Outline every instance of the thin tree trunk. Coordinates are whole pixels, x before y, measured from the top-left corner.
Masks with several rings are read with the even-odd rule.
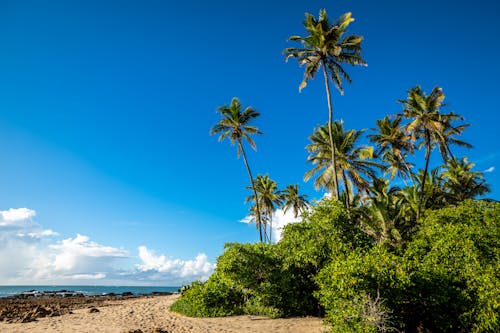
[[[350,202],[349,191],[346,174],[345,175],[345,170],[343,170],[342,173],[344,185],[345,193],[345,200],[346,208],[349,209],[350,207]]]
[[[407,172],[408,172],[408,176],[412,183],[412,185],[415,185],[415,181],[414,180],[413,175],[406,161],[403,158],[403,163]],[[406,183],[405,181],[405,185],[407,185]],[[403,180],[404,182],[404,179]]]
[[[425,132],[426,148],[426,152],[425,157],[426,161],[422,182],[422,184],[420,196],[417,211],[417,221],[419,220],[421,213],[424,194],[425,189],[425,185],[427,176],[430,157],[431,148],[430,143],[430,135],[427,129]]]
[[[324,60],[322,62],[323,71],[325,82],[325,86],[327,95],[327,99],[329,111],[329,117],[328,126],[330,142],[331,150],[331,160],[333,168],[334,176],[334,186],[335,196],[338,201],[340,195],[339,190],[337,173],[336,158],[335,148],[333,139],[332,128],[333,109],[332,106],[330,89],[329,85],[328,76]]]
[[[270,223],[269,236],[269,244],[273,243],[272,242],[272,215],[270,215],[270,220],[269,218]]]
[[[248,163],[244,149],[240,138],[238,141],[239,149],[241,150],[246,168],[249,176],[253,192],[254,192],[256,206],[257,212],[256,222],[259,226],[259,230],[260,242],[262,242],[262,230],[261,215],[260,210],[259,203],[253,177]]]

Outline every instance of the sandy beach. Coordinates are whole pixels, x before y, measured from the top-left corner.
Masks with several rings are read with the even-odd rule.
[[[309,317],[305,318],[270,319],[264,317],[246,316],[239,316],[219,318],[190,318],[170,311],[169,307],[179,295],[170,295],[168,296],[154,296],[98,300],[94,301],[83,298],[78,301],[72,302],[62,306],[61,310],[29,322],[22,322],[22,315],[18,315],[18,319],[10,319],[11,323],[7,323],[6,316],[7,310],[4,304],[0,310],[0,316],[3,312],[3,319],[0,323],[0,332],[13,333],[20,332],[80,332],[139,333],[162,332],[174,333],[187,332],[200,333],[219,332],[224,333],[251,332],[260,333],[264,332],[289,333],[314,333],[325,332],[325,328],[320,318]],[[42,305],[37,305],[31,313],[44,309]]]

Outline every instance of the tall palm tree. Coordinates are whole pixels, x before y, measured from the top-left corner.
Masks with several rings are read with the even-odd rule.
[[[482,195],[490,191],[489,187],[484,180],[482,172],[472,171],[474,163],[468,161],[466,157],[459,160],[452,159],[447,162],[445,166],[445,170],[442,174],[443,180],[443,187],[446,193],[447,201],[453,204],[460,202],[466,199],[472,199],[478,195]]]
[[[231,101],[230,105],[225,105],[218,108],[217,111],[222,117],[219,122],[214,125],[210,131],[210,135],[218,134],[219,136],[218,140],[221,141],[227,138],[229,139],[232,145],[237,144],[237,155],[238,159],[242,155],[250,180],[252,190],[256,196],[256,191],[254,181],[244,148],[243,143],[243,138],[256,151],[256,145],[250,135],[262,134],[257,127],[250,125],[251,121],[258,117],[261,114],[251,107],[248,107],[242,110],[242,106],[238,98],[234,97]],[[259,202],[256,202],[256,222],[259,228],[260,241],[262,242],[262,231],[261,214]]]
[[[293,210],[295,218],[297,218],[299,214],[303,212],[308,206],[307,195],[299,195],[299,187],[296,183],[295,185],[287,185],[285,189],[281,193],[282,200],[283,202],[282,206],[285,214],[291,207]]]
[[[328,124],[330,144],[331,162],[333,169],[334,195],[337,200],[340,195],[336,167],[336,156],[331,129],[333,120],[333,109],[329,81],[331,80],[339,92],[343,94],[343,80],[352,81],[349,75],[343,67],[344,64],[355,65],[367,65],[361,55],[361,43],[364,37],[353,35],[344,36],[348,27],[354,20],[350,12],[346,13],[337,19],[335,22],[331,23],[328,17],[325,9],[321,9],[318,19],[306,12],[303,24],[308,34],[306,37],[296,36],[291,36],[288,40],[300,42],[303,47],[291,48],[285,48],[286,60],[292,57],[297,59],[300,65],[306,65],[305,69],[303,79],[299,87],[299,92],[306,86],[309,79],[313,79],[318,71],[322,68],[324,78],[329,114],[329,119]]]
[[[463,145],[469,145],[461,141],[457,140],[452,136],[459,135],[465,129],[467,125],[462,125],[456,127],[452,126],[452,122],[463,118],[452,112],[445,114],[440,112],[445,96],[441,88],[437,87],[433,88],[430,94],[427,96],[420,86],[416,86],[409,90],[407,99],[399,101],[403,106],[403,110],[401,115],[410,121],[406,126],[406,131],[413,143],[419,141],[419,147],[425,147],[425,166],[421,183],[420,203],[417,212],[417,220],[421,214],[423,197],[425,192],[425,188],[431,152],[435,145],[439,145],[443,159],[446,161],[450,153],[449,144],[456,143]]]
[[[272,240],[272,217],[277,206],[281,205],[282,199],[279,191],[276,182],[269,177],[269,175],[257,175],[254,181],[255,186],[255,190],[254,194],[247,197],[246,202],[252,201],[251,202],[255,203],[255,206],[260,205],[261,209],[261,213],[265,216],[267,221],[269,221],[269,233],[266,232],[266,227],[264,234],[267,235],[270,244]]]
[[[346,207],[349,207],[354,187],[359,191],[369,192],[370,186],[370,180],[376,177],[376,173],[374,168],[382,168],[380,164],[372,160],[373,154],[373,147],[362,146],[358,146],[358,141],[364,131],[353,130],[345,131],[343,127],[343,123],[335,121],[330,131],[334,140],[334,146],[337,152],[336,171],[332,166],[329,162],[330,151],[329,138],[329,131],[326,125],[317,128],[309,138],[311,142],[305,149],[309,152],[308,161],[315,166],[305,174],[304,180],[307,181],[317,174],[314,184],[316,188],[325,188],[330,189],[331,180],[335,172],[337,172],[341,178],[343,183]]]
[[[368,135],[370,141],[376,144],[377,148],[375,152],[375,156],[381,156],[382,161],[388,164],[386,171],[393,180],[396,175],[399,175],[406,185],[406,179],[412,179],[412,174],[411,170],[412,164],[406,161],[407,153],[412,154],[414,150],[414,146],[410,139],[409,135],[407,135],[401,123],[403,118],[399,117],[396,117],[392,120],[388,115],[382,119],[376,120],[377,130],[376,134]]]

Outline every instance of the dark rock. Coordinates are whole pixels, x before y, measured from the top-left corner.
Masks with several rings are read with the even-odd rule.
[[[160,296],[166,296],[174,294],[171,292],[160,292],[154,291],[156,292],[152,292],[151,295]]]
[[[122,295],[123,296],[133,296],[133,293],[128,291],[127,292],[123,292]]]
[[[153,333],[168,333],[170,332],[161,328],[154,328],[152,332]]]
[[[89,313],[95,313],[100,312],[100,310],[94,307],[92,307],[89,309]]]

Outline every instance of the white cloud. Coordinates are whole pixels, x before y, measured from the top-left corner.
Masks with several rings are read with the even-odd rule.
[[[104,279],[106,276],[106,274],[102,273],[98,273],[94,274],[76,274],[68,277],[68,278],[76,280],[95,280]]]
[[[275,242],[277,242],[281,239],[283,228],[288,224],[300,222],[302,220],[300,216],[296,218],[292,210],[290,208],[286,213],[281,209],[279,209],[274,212],[273,217],[273,231],[272,235]]]
[[[278,209],[273,213],[272,220],[272,237],[274,242],[277,242],[281,240],[282,233],[283,229],[287,224],[300,222],[302,220],[300,216],[295,217],[292,209],[287,210],[286,214],[282,209]],[[250,224],[255,222],[252,216],[248,215],[239,221],[242,223]]]
[[[156,255],[154,251],[150,250],[145,246],[141,246],[138,248],[139,252],[139,258],[141,259],[142,263],[136,266],[142,277],[146,275],[142,273],[149,273],[149,278],[156,280],[161,279],[177,281],[182,284],[194,280],[206,280],[210,275],[215,267],[215,265],[209,262],[206,254],[202,253],[198,254],[194,260],[185,260],[168,258],[164,255]]]
[[[0,226],[10,224],[14,224],[12,223],[30,219],[36,215],[36,212],[33,210],[25,208],[20,208],[16,209],[10,208],[9,210],[5,211],[0,211]]]
[[[127,250],[97,243],[88,236],[78,234],[73,237],[58,240],[53,238],[59,236],[57,232],[50,229],[43,229],[39,224],[32,220],[36,215],[36,211],[25,208],[0,211],[0,284],[84,284],[88,283],[115,284],[148,284],[179,285],[195,280],[206,280],[213,271],[215,265],[210,263],[205,253],[200,253],[196,258],[189,260],[174,259],[163,255],[157,255],[145,246],[139,246],[138,251],[138,257],[131,257]],[[139,260],[139,264],[134,265],[134,260]]]
[[[496,169],[494,168],[496,167],[492,166],[487,169],[482,172],[486,173],[490,173],[494,171]]]
[[[115,259],[120,258],[126,258],[129,254],[124,250],[102,245],[91,241],[89,237],[78,234],[75,238],[70,238],[62,240],[59,244],[49,245],[49,249],[54,250],[55,256],[54,255],[53,267],[55,271],[61,271],[65,272],[93,270],[94,272],[106,267]]]

